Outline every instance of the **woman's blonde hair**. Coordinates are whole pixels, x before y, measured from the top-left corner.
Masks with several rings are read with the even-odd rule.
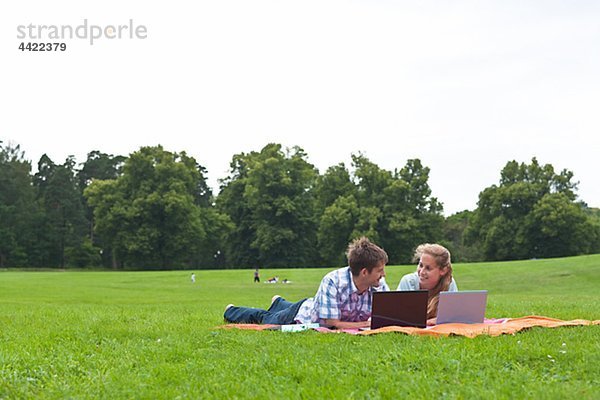
[[[415,251],[413,261],[420,262],[421,256],[425,254],[432,256],[440,269],[446,269],[447,271],[445,275],[441,277],[437,285],[433,289],[429,290],[428,299],[427,318],[433,318],[437,316],[437,312],[439,300],[439,293],[442,291],[447,291],[452,281],[452,275],[451,254],[445,247],[438,244],[432,244],[426,243],[418,246]]]

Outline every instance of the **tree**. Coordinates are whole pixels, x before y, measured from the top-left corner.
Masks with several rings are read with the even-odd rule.
[[[371,231],[374,239],[386,249],[390,258],[390,263],[410,262],[414,248],[420,243],[437,241],[441,238],[443,219],[441,212],[443,208],[436,198],[431,196],[431,190],[428,184],[429,168],[423,166],[419,159],[408,160],[405,166],[398,171],[390,172],[380,168],[369,160],[363,155],[353,156],[353,162],[358,188],[362,219],[361,225],[364,227],[355,231],[363,233]],[[372,228],[365,230],[365,220],[370,220]],[[373,209],[379,210],[376,214]]]
[[[328,169],[324,177],[320,178],[317,185],[317,200],[326,208],[319,218],[318,243],[323,263],[339,263],[343,258],[344,251],[349,240],[364,235],[386,248],[391,263],[409,262],[415,247],[424,241],[435,241],[440,237],[443,220],[441,215],[442,205],[432,196],[428,183],[429,169],[423,166],[419,160],[408,160],[405,166],[399,171],[388,171],[379,167],[363,154],[354,154],[352,158],[353,174],[348,174],[342,164]],[[326,183],[332,184],[332,189],[323,187]]]
[[[259,256],[257,248],[253,247],[252,244],[256,239],[256,230],[254,226],[254,219],[252,210],[244,199],[244,195],[247,181],[248,170],[247,159],[252,156],[252,153],[248,155],[242,153],[233,156],[230,166],[231,170],[229,177],[222,180],[219,194],[217,198],[217,207],[220,212],[228,217],[233,224],[226,241],[225,252],[225,261],[227,266],[255,266],[258,264]]]
[[[85,240],[85,245],[76,251],[72,251],[71,257],[76,265],[97,263],[108,265],[110,262],[110,252],[101,252],[102,257],[98,262],[98,249],[104,247],[99,238],[94,237],[94,218],[92,208],[88,205],[83,193],[84,191],[94,179],[105,180],[115,179],[121,174],[123,165],[126,159],[124,156],[115,156],[95,150],[88,153],[86,161],[81,164],[81,168],[77,173],[77,177],[79,185],[86,218],[89,223],[89,237]],[[85,261],[87,257],[89,261]]]
[[[327,265],[341,265],[345,263],[345,251],[348,243],[352,238],[359,215],[359,208],[357,199],[358,190],[349,171],[343,163],[329,167],[323,175],[318,176],[315,187],[315,216],[318,224],[317,235],[317,245],[320,257],[320,264]]]
[[[392,172],[382,169],[362,154],[352,154],[352,165],[354,169],[353,175],[357,185],[357,195],[360,205],[364,207],[381,207],[385,200],[385,189],[389,187],[393,180]]]
[[[470,246],[465,243],[465,233],[474,215],[474,211],[465,210],[454,214],[446,218],[443,225],[443,238],[441,244],[448,248],[452,255],[452,260],[462,262],[470,262],[483,260],[483,255],[480,250],[479,246]]]
[[[0,140],[0,267],[28,266],[30,261],[28,252],[31,244],[35,242],[34,232],[35,217],[40,213],[34,199],[35,195],[30,174],[32,165],[24,157],[19,145],[4,145]]]
[[[406,263],[412,260],[413,250],[420,244],[426,242],[438,242],[442,239],[443,218],[442,214],[443,208],[442,204],[434,197],[428,183],[430,169],[422,165],[420,159],[409,159],[400,171],[395,171],[393,175],[394,184],[390,185],[385,191],[384,212],[386,216],[385,227],[383,234],[386,240],[382,242],[391,255],[390,258],[397,262],[402,262]]]
[[[340,197],[356,196],[357,192],[357,187],[353,182],[349,171],[342,162],[336,165],[329,167],[323,175],[318,175],[314,189],[315,197],[315,207],[317,215],[319,216]]]
[[[91,183],[93,179],[107,180],[110,179],[116,179],[121,173],[123,165],[126,159],[124,156],[115,156],[95,150],[88,153],[86,161],[82,165],[81,169],[78,171],[77,176],[82,192]]]
[[[314,219],[314,199],[312,191],[317,175],[316,169],[306,161],[306,155],[302,149],[297,147],[283,151],[281,144],[268,144],[261,151],[235,155],[232,160],[230,175],[222,183],[218,201],[220,209],[229,216],[235,226],[229,241],[228,259],[231,264],[249,266],[261,265],[265,267],[288,266],[307,266],[315,263],[317,259],[314,249],[316,234]]]
[[[206,241],[207,212],[198,205],[207,193],[199,192],[206,187],[202,173],[203,168],[184,152],[174,153],[164,150],[160,145],[155,147],[144,147],[133,153],[125,162],[122,175],[113,180],[94,180],[84,193],[93,209],[96,222],[96,231],[112,254],[115,268],[120,265],[138,268],[162,268],[189,267],[197,265],[200,258],[209,259],[200,253]]]
[[[55,165],[45,153],[38,163],[38,171],[34,177],[34,182],[37,189],[37,197],[44,211],[44,215],[38,228],[38,235],[40,246],[40,255],[48,267],[64,267],[70,264],[69,260],[65,257],[67,253],[72,253],[82,246],[85,235],[87,224],[84,213],[82,201],[74,170],[75,163],[74,158],[70,155],[62,165]]]
[[[480,192],[478,206],[465,232],[465,240],[472,246],[480,245],[485,258],[491,260],[505,260],[538,257],[567,256],[589,252],[594,247],[593,240],[596,234],[593,225],[588,221],[581,205],[575,203],[577,183],[572,181],[574,174],[566,169],[556,174],[552,165],[548,164],[541,166],[534,157],[530,164],[509,161],[502,171],[499,185],[493,185]]]
[[[359,208],[355,197],[351,195],[337,197],[331,205],[327,207],[321,216],[317,236],[318,247],[322,263],[326,265],[342,265],[345,261],[345,250],[349,242],[356,234],[355,229],[359,216]]]
[[[537,202],[526,220],[526,234],[533,256],[543,258],[588,253],[593,251],[598,240],[600,231],[586,215],[580,204],[572,202],[565,193],[547,193]]]
[[[84,191],[84,196],[93,213],[93,217],[96,222],[94,225],[95,238],[99,238],[102,244],[103,254],[108,256],[111,260],[112,267],[116,269],[119,265],[120,254],[126,254],[126,248],[125,243],[127,239],[128,231],[123,224],[127,221],[128,215],[128,205],[124,193],[120,190],[117,180],[93,180]]]

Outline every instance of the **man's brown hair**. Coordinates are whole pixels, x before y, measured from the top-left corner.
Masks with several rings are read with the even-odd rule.
[[[370,272],[376,267],[382,263],[386,264],[388,261],[388,255],[384,250],[365,237],[361,237],[354,240],[348,245],[347,254],[348,261],[351,271],[354,276],[357,276],[362,269],[365,268]]]

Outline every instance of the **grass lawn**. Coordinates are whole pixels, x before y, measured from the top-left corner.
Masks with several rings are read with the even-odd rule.
[[[292,300],[313,295],[327,269],[261,270],[262,280],[274,275],[292,280],[292,284],[253,284],[252,270],[196,271],[196,284],[191,284],[189,271],[151,272],[42,272],[0,271],[0,399],[27,398],[142,398],[146,399],[211,398],[574,398],[583,399],[600,398],[600,326],[531,329],[512,336],[467,338],[459,337],[441,338],[415,337],[392,333],[363,337],[340,334],[262,332],[218,329],[226,303],[266,307],[275,293]],[[489,289],[487,318],[541,315],[564,319],[600,319],[600,255],[558,259],[454,265],[454,275],[460,289]],[[388,266],[387,281],[394,290],[402,275],[414,270],[414,266]]]

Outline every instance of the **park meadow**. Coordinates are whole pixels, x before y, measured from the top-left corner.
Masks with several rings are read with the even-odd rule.
[[[453,398],[574,398],[583,399],[600,398],[600,326],[533,328],[513,335],[445,338],[417,337],[394,333],[361,337],[345,334],[325,334],[312,331],[293,333],[223,329],[223,308],[229,303],[266,308],[275,293],[292,300],[314,295],[323,275],[335,267],[306,269],[262,269],[262,283],[253,283],[252,270],[196,270],[196,283],[190,282],[191,271],[44,271],[0,270],[0,399],[124,399],[273,398]],[[565,258],[464,264],[454,264],[454,275],[461,290],[488,289],[487,318],[540,315],[562,319],[600,320],[600,254]],[[413,265],[387,266],[387,281],[394,290],[402,275],[415,269]],[[264,284],[265,279],[274,275],[290,280],[291,284]]]

